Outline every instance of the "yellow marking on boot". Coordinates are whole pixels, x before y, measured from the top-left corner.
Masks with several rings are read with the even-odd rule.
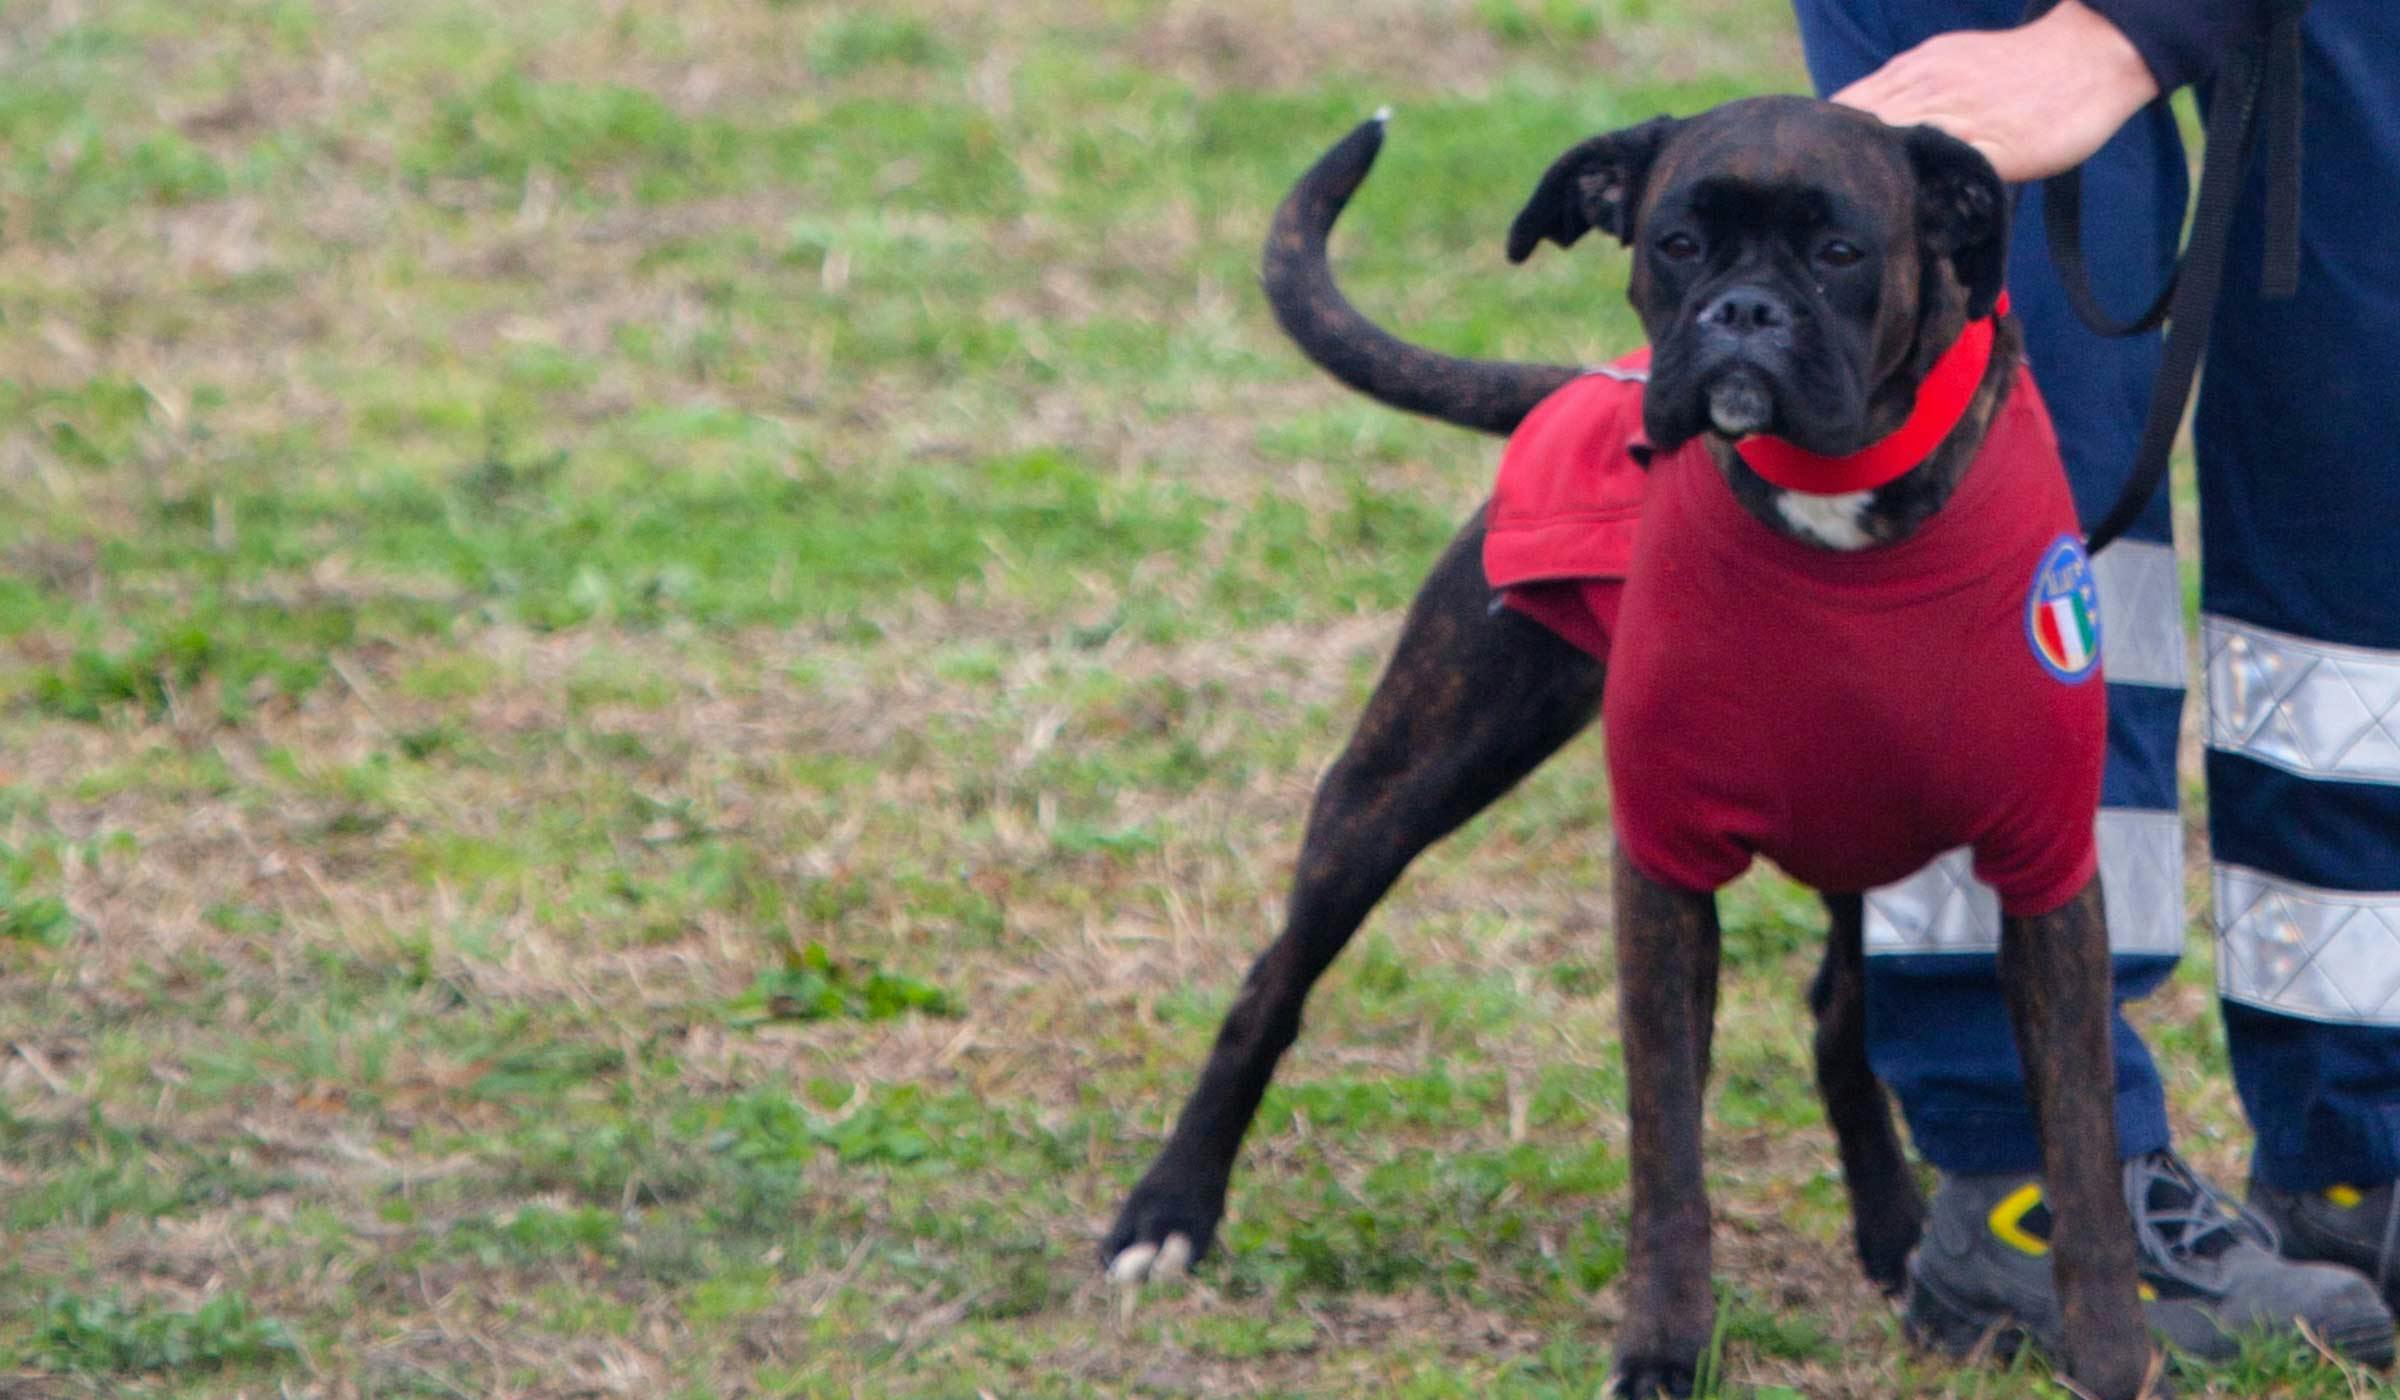
[[[2022,1229],[2022,1219],[2043,1201],[2041,1184],[2036,1181],[2028,1183],[1995,1204],[1987,1218],[1988,1225],[1995,1237],[2030,1256],[2043,1256],[2049,1252],[2049,1244]]]
[[[2326,1199],[2335,1206],[2345,1210],[2354,1209],[2364,1202],[2364,1194],[2354,1186],[2340,1184],[2327,1189],[2324,1193]]]
[[[2157,1301],[2159,1296],[2155,1288],[2147,1282],[2139,1282],[2138,1288],[2139,1299],[2145,1303]]]

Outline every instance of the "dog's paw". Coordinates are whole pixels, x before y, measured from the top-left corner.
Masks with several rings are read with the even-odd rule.
[[[1892,1205],[1862,1213],[1854,1222],[1855,1246],[1866,1278],[1890,1297],[1899,1298],[1907,1286],[1906,1263],[1922,1236],[1924,1208],[1913,1191]]]
[[[1657,1400],[1662,1397],[1686,1400],[1695,1393],[1697,1367],[1692,1361],[1629,1355],[1619,1358],[1607,1393],[1611,1400]]]
[[[1195,1255],[1190,1236],[1182,1232],[1169,1232],[1160,1244],[1138,1241],[1115,1253],[1107,1264],[1106,1273],[1110,1281],[1120,1286],[1132,1287],[1147,1282],[1171,1283],[1183,1279]]]
[[[1224,1183],[1190,1179],[1154,1170],[1135,1187],[1099,1248],[1100,1262],[1110,1280],[1121,1286],[1137,1286],[1145,1282],[1173,1282],[1210,1250],[1223,1209]]]

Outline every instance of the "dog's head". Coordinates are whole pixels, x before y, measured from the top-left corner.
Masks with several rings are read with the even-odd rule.
[[[1990,314],[2002,287],[2008,229],[2005,192],[1990,163],[1968,145],[1929,127],[1895,128],[1857,111],[1799,97],[1737,101],[1688,119],[1662,118],[1582,142],[1552,164],[1509,232],[1508,256],[1522,262],[1544,238],[1567,247],[1593,227],[1613,234],[1634,250],[1630,295],[1654,352],[1644,408],[1645,431],[1657,446],[1670,449],[1710,428],[1730,438],[1768,432],[1824,456],[1852,453],[1904,420],[1923,376],[1968,320]]]

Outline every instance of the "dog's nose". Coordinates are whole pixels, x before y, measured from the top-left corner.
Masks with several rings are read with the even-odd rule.
[[[1699,319],[1703,325],[1741,335],[1783,329],[1789,326],[1791,318],[1788,308],[1772,294],[1754,286],[1739,286],[1720,294],[1701,311]]]

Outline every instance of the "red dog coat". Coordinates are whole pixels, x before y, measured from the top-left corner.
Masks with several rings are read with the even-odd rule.
[[[1850,893],[1893,882],[1962,844],[2012,916],[2050,912],[2076,893],[2096,871],[2093,828],[2106,741],[2097,598],[2046,408],[2023,369],[1953,499],[1914,534],[1897,543],[1844,554],[1778,535],[1743,510],[1700,441],[1637,463],[1645,351],[1567,384],[1536,408],[1507,444],[1486,523],[1485,573],[1509,604],[1610,665],[1603,714],[1617,831],[1637,869],[1671,886],[1711,891],[1736,878],[1759,853],[1815,889]]]

